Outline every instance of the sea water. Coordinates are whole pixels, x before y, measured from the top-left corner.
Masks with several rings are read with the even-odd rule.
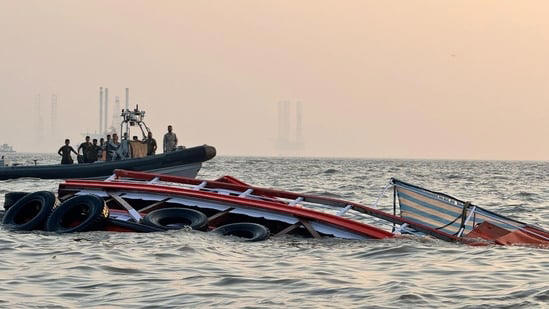
[[[37,232],[13,232],[0,228],[0,307],[52,307],[63,308],[86,307],[149,307],[153,308],[184,307],[316,308],[321,307],[413,308],[428,307],[463,308],[492,307],[549,307],[549,250],[531,247],[509,246],[473,247],[426,238],[357,241],[328,238],[319,240],[286,237],[253,243],[201,232],[179,231],[146,234],[95,232],[60,235]],[[213,179],[223,175],[231,175],[254,185],[336,197],[372,205],[391,177],[448,194],[529,223],[549,227],[549,162],[332,159],[233,157],[217,157],[203,165],[199,178]],[[6,191],[56,190],[60,180],[20,179],[0,182],[0,204]],[[390,191],[380,202],[379,208],[393,211]],[[58,159],[51,156],[43,156],[40,162]]]

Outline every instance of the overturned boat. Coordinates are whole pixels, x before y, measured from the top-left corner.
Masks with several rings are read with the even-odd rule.
[[[62,203],[50,213],[53,206],[46,205],[46,199],[52,205],[51,198],[38,198],[33,202],[28,195],[11,206],[4,216],[3,222],[17,229],[45,229],[49,231],[65,233],[97,229],[112,231],[158,231],[188,226],[193,229],[243,237],[249,240],[258,240],[286,235],[315,238],[332,237],[351,239],[384,239],[411,235],[432,237],[446,241],[477,245],[497,244],[502,245],[522,244],[544,246],[549,245],[549,231],[500,215],[442,193],[435,192],[394,179],[390,183],[394,193],[394,209],[392,214],[373,207],[334,198],[289,192],[251,186],[230,176],[210,181],[174,176],[131,171],[118,170],[107,181],[81,180],[68,180],[59,185],[58,197]]]
[[[40,165],[28,166],[10,166],[0,167],[0,180],[28,177],[47,179],[90,178],[106,178],[113,174],[114,170],[119,169],[160,173],[190,177],[195,177],[200,169],[202,162],[212,159],[216,154],[216,150],[213,146],[203,145],[161,154],[121,160],[111,161],[99,161],[92,163]]]

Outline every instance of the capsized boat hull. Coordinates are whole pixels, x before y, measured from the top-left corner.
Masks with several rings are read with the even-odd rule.
[[[215,227],[220,221],[249,221],[268,225],[275,236],[289,234],[300,231],[315,238],[328,235],[344,238],[359,239],[368,238],[379,239],[395,237],[406,234],[425,235],[452,242],[458,242],[471,245],[524,245],[549,246],[549,232],[541,228],[520,222],[491,212],[467,202],[460,201],[448,195],[428,190],[393,179],[391,181],[394,191],[394,210],[393,215],[376,208],[348,201],[327,197],[295,193],[251,186],[229,176],[223,177],[215,181],[210,181],[140,172],[117,170],[114,177],[107,181],[69,180],[59,185],[59,197],[63,199],[76,195],[94,194],[103,197],[110,208],[117,208],[126,203],[130,203],[138,211],[145,215],[153,209],[175,207],[192,208],[203,211],[208,217],[208,226]],[[131,213],[119,212],[116,219],[129,220]],[[362,221],[361,215],[374,219],[374,223]],[[397,195],[401,214],[397,214]],[[384,224],[389,226],[389,230],[381,228]],[[496,227],[503,233],[494,233]],[[433,225],[433,220],[437,221],[440,225]],[[437,213],[443,214],[440,218],[436,217]],[[422,220],[420,213],[427,219]],[[412,207],[417,207],[414,213]]]
[[[123,169],[137,171],[147,171],[162,174],[190,177],[195,177],[201,166],[201,162],[207,161],[216,155],[216,149],[212,146],[204,145],[162,154],[140,158],[103,162],[63,165],[59,164],[53,165],[23,166],[13,166],[0,168],[0,180],[28,177],[47,179],[90,178],[105,178],[113,174],[115,169]]]
[[[300,203],[288,203],[282,191],[263,193],[257,188],[257,193],[253,194],[249,186],[231,177],[225,177],[220,181],[208,181],[154,174],[124,171],[116,171],[116,176],[127,175],[127,180],[115,179],[109,181],[69,180],[59,185],[59,197],[64,199],[74,195],[93,194],[104,198],[111,209],[122,208],[112,196],[115,195],[122,198],[139,212],[145,215],[150,211],[161,208],[180,207],[192,208],[204,212],[209,218],[208,225],[211,229],[223,224],[241,222],[255,222],[267,226],[273,235],[295,234],[317,238],[325,235],[349,239],[378,239],[389,238],[394,236],[391,232],[342,216],[319,211],[306,207]],[[129,215],[120,217],[120,211],[115,219],[129,219]],[[167,183],[177,183],[173,186]]]

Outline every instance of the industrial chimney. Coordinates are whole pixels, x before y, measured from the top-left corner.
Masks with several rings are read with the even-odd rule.
[[[125,109],[128,110],[129,108],[129,88],[125,88]]]
[[[99,102],[100,106],[99,113],[99,134],[102,134],[103,122],[103,87],[100,87],[100,95]]]
[[[109,108],[108,99],[108,88],[105,88],[105,94],[104,92],[105,99],[105,103],[103,121],[103,126],[104,126],[102,131],[101,134],[105,134],[106,133],[108,129],[108,125],[107,118]]]

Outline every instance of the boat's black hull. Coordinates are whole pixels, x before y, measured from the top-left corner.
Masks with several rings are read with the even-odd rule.
[[[141,158],[115,161],[65,165],[58,164],[54,165],[22,166],[4,167],[0,168],[0,180],[28,177],[47,179],[88,178],[93,178],[104,177],[112,175],[115,169],[121,169],[138,171],[167,170],[174,167],[207,161],[216,155],[216,151],[214,147],[207,145],[203,145],[158,155]]]

